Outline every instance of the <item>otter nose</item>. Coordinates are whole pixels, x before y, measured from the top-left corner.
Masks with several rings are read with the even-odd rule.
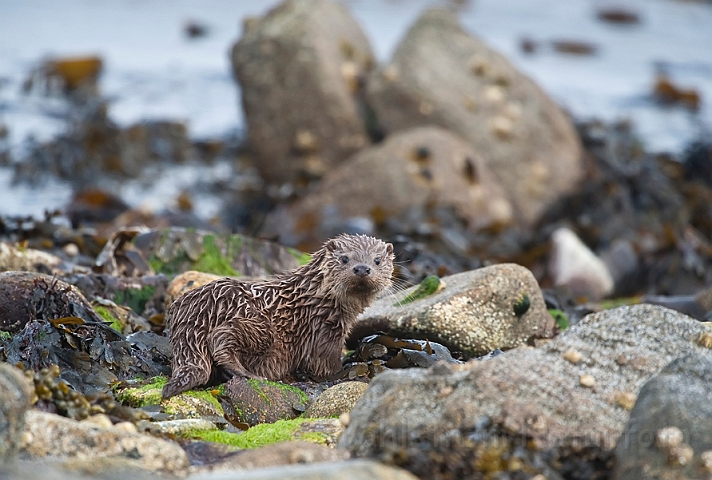
[[[354,274],[360,277],[364,277],[370,275],[371,271],[370,267],[364,264],[357,264],[353,269]]]

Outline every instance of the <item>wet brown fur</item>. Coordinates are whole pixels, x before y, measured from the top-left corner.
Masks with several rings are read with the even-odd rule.
[[[197,386],[206,385],[217,367],[230,375],[278,380],[297,370],[319,377],[325,377],[341,370],[341,354],[345,338],[359,314],[384,290],[390,286],[393,267],[393,247],[375,238],[362,235],[342,235],[326,242],[312,257],[309,263],[295,270],[264,281],[249,282],[228,278],[219,279],[185,293],[169,307],[170,342],[173,350],[172,377],[163,389],[163,397],[167,398]]]

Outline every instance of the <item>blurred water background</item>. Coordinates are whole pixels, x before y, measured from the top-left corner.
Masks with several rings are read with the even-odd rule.
[[[378,62],[386,61],[409,26],[426,6],[444,3],[457,10],[463,25],[509,58],[519,68],[531,77],[578,120],[631,121],[647,151],[678,154],[693,140],[707,134],[712,122],[712,3],[690,2],[674,0],[622,0],[611,3],[594,0],[477,0],[460,2],[436,2],[429,0],[351,0],[346,2],[372,43]],[[30,143],[48,140],[68,129],[69,102],[34,92],[24,93],[22,86],[32,71],[46,58],[81,55],[98,55],[104,63],[99,85],[101,94],[109,99],[109,117],[122,127],[144,120],[185,121],[192,139],[240,138],[244,127],[238,88],[233,78],[227,51],[241,35],[243,18],[266,13],[277,1],[180,0],[172,1],[146,0],[3,0],[0,4],[0,124],[8,132],[0,147],[9,150],[12,162],[22,159]],[[39,187],[13,184],[12,168],[0,167],[0,215],[41,215],[44,210],[62,207],[71,196],[72,188],[60,180],[48,179]],[[120,186],[120,195],[132,205],[149,204],[156,207],[198,178],[216,178],[230,172],[219,164],[208,167],[189,165],[175,166],[150,182],[130,181]],[[702,100],[696,112],[680,106],[660,106],[651,95],[657,74],[664,73],[678,86],[694,90]],[[637,21],[623,24],[600,21],[597,13],[608,7],[635,13]],[[196,212],[205,216],[213,215],[219,206],[208,197],[196,199]],[[591,48],[588,54],[561,53],[553,42],[567,42]],[[206,34],[196,39],[185,35],[186,25],[192,22],[205,28]]]

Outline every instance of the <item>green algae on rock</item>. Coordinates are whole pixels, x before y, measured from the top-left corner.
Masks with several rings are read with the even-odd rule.
[[[435,275],[429,275],[423,279],[415,290],[407,295],[401,300],[395,303],[394,306],[402,306],[404,305],[426,297],[435,293],[445,288],[445,285],[439,277]]]
[[[222,416],[224,412],[220,403],[213,394],[211,390],[190,390],[166,400],[162,398],[161,392],[168,379],[163,376],[156,376],[148,383],[134,387],[119,384],[115,389],[116,400],[124,404],[136,408],[159,405],[164,413],[185,418],[199,418],[205,416]],[[223,391],[219,388],[217,392]]]
[[[285,441],[296,440],[303,440],[319,444],[333,444],[335,440],[335,432],[340,433],[340,428],[336,419],[318,419],[297,418],[286,420],[279,420],[273,423],[267,423],[256,425],[241,433],[234,433],[216,430],[199,430],[191,432],[190,437],[206,441],[219,443],[240,449],[250,449]]]

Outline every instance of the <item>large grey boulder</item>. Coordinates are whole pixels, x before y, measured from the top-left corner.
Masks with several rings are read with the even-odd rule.
[[[553,336],[554,320],[547,310],[539,285],[531,272],[524,267],[514,264],[499,264],[442,278],[444,288],[429,296],[401,305],[394,296],[386,296],[378,300],[359,317],[353,329],[352,337],[357,339],[365,335],[382,331],[395,336],[430,340],[444,345],[454,351],[460,351],[469,356],[483,355],[495,349],[510,349],[526,344],[536,338],[547,338]],[[408,295],[414,291],[413,287],[404,293]]]
[[[297,244],[314,235],[320,239],[343,231],[342,225],[354,218],[367,218],[375,222],[382,222],[391,218],[405,219],[408,213],[416,213],[415,218],[426,219],[429,212],[436,212],[440,209],[451,209],[473,231],[486,227],[508,225],[513,219],[512,207],[499,184],[474,148],[458,135],[441,128],[431,126],[410,129],[391,135],[382,143],[360,151],[343,164],[327,174],[317,188],[294,205],[277,210],[268,217],[266,230],[280,234],[288,243]],[[307,224],[315,225],[311,231],[303,226]],[[336,231],[328,230],[331,225]]]
[[[355,461],[345,461],[318,463],[309,465],[292,465],[257,469],[239,472],[229,471],[204,474],[191,476],[191,480],[280,480],[284,479],[301,480],[416,480],[415,476],[404,470],[384,465],[373,461],[357,460]]]
[[[644,385],[616,448],[617,459],[615,477],[620,480],[708,478],[712,477],[712,403],[708,401],[712,386],[712,355],[693,354],[674,361]]]
[[[178,444],[148,435],[115,427],[107,428],[84,422],[79,422],[53,414],[32,410],[27,413],[26,424],[20,452],[23,458],[59,460],[81,464],[86,471],[92,463],[96,468],[96,473],[100,473],[108,466],[115,469],[129,469],[172,474],[186,473],[189,463],[187,455]]]
[[[387,371],[376,376],[352,412],[350,423],[338,444],[358,456],[389,458],[426,478],[451,462],[458,474],[466,474],[479,465],[471,459],[488,451],[490,439],[501,441],[498,456],[521,452],[521,459],[546,454],[530,464],[543,474],[540,462],[553,460],[557,468],[590,458],[589,468],[610,459],[614,447],[629,417],[629,411],[642,385],[674,359],[692,353],[712,359],[712,352],[700,340],[710,327],[679,313],[662,307],[640,304],[592,314],[539,348],[521,347],[483,362],[473,361],[461,366],[437,365],[428,370]]]
[[[246,21],[244,33],[232,50],[233,69],[242,91],[242,101],[248,128],[248,141],[258,158],[257,166],[268,181],[276,183],[320,176],[327,168],[340,162],[369,142],[357,99],[363,78],[372,67],[373,57],[367,38],[344,5],[326,0],[287,0],[268,12],[263,18]]]
[[[459,134],[473,145],[505,190],[514,207],[518,221],[531,225],[556,198],[575,189],[577,181],[582,177],[581,145],[573,126],[561,109],[530,79],[517,70],[511,63],[478,38],[464,31],[453,14],[445,10],[436,9],[424,12],[399,44],[390,63],[371,75],[367,85],[369,103],[375,111],[379,123],[387,133],[429,124],[441,126]]]

